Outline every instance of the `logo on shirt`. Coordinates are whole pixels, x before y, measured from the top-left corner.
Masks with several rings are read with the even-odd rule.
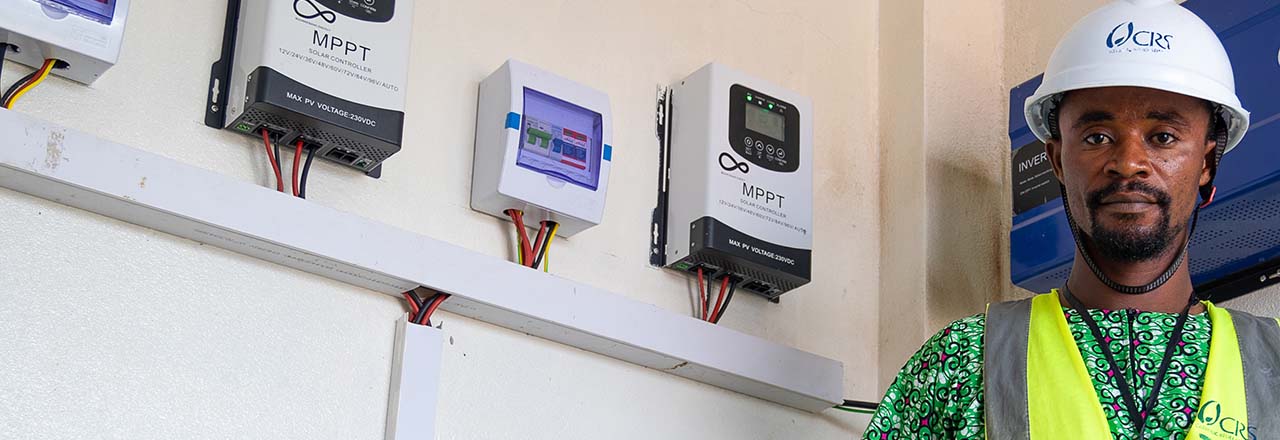
[[[1221,404],[1215,401],[1211,400],[1202,404],[1195,420],[1196,424],[1201,425],[1206,428],[1198,436],[1198,440],[1212,440],[1216,439],[1231,440],[1257,440],[1256,427],[1246,425],[1238,419],[1229,415],[1224,415]],[[1206,435],[1205,431],[1209,431]]]

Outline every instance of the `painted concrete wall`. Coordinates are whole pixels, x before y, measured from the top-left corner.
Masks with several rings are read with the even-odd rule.
[[[405,149],[388,163],[380,181],[321,163],[313,169],[308,195],[317,202],[503,258],[508,255],[509,225],[468,209],[477,83],[510,56],[543,66],[611,94],[615,125],[614,173],[603,226],[555,244],[552,272],[682,313],[690,310],[691,281],[647,266],[646,232],[655,192],[657,157],[653,126],[655,85],[672,83],[713,59],[754,73],[814,97],[816,125],[815,279],[811,285],[789,294],[777,306],[750,295],[738,296],[723,325],[845,362],[847,395],[868,399],[880,392],[876,382],[880,242],[878,129],[877,2],[869,0],[539,1],[417,1]],[[0,189],[0,424],[0,438],[290,438],[377,439],[383,432],[393,322],[405,309],[398,300]],[[843,413],[808,414],[447,314],[441,317],[448,339],[443,367],[438,439],[846,439],[859,434],[866,421]],[[251,139],[205,128],[201,122],[209,66],[218,51],[225,2],[134,0],[121,63],[90,88],[55,79],[24,97],[19,111],[264,186],[269,181],[262,147]],[[16,78],[29,70],[8,63],[3,78]]]
[[[925,103],[924,0],[902,0],[882,2],[880,13],[880,106],[881,228],[880,310],[893,313],[894,319],[879,319],[879,391],[886,388],[905,361],[932,332],[925,318],[926,300],[928,239],[926,232],[927,183],[925,167],[920,165],[926,162],[924,107]]]
[[[900,368],[927,338],[951,321],[977,312],[1007,289],[1007,239],[1002,239],[1009,223],[1003,187],[1008,153],[1001,126],[1006,117],[1001,81],[1004,3],[999,0],[964,1],[908,0],[881,4],[881,145],[882,187],[881,310],[892,311],[893,318],[881,320],[879,384],[882,390],[890,384]]]

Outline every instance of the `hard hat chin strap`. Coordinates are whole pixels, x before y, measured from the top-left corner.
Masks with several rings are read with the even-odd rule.
[[[1211,109],[1209,130],[1215,143],[1215,148],[1214,157],[1209,169],[1210,179],[1208,183],[1200,187],[1200,195],[1203,201],[1199,208],[1207,207],[1213,201],[1216,194],[1216,187],[1214,183],[1221,159],[1224,153],[1229,137],[1229,125],[1224,114],[1224,108],[1220,105],[1214,104]]]
[[[1109,288],[1120,293],[1134,295],[1144,294],[1155,290],[1167,283],[1186,260],[1190,242],[1196,228],[1200,211],[1211,203],[1216,195],[1216,187],[1214,183],[1221,159],[1225,151],[1229,136],[1229,126],[1223,105],[1212,104],[1210,110],[1210,122],[1209,131],[1215,143],[1215,152],[1209,167],[1210,181],[1199,188],[1199,193],[1204,202],[1197,205],[1194,211],[1190,228],[1178,256],[1159,277],[1145,285],[1139,286],[1124,285],[1114,281],[1099,268],[1084,245],[1081,237],[1083,233],[1074,219],[1068,201],[1065,185],[1060,183],[1060,187],[1064,208],[1072,235],[1081,256],[1095,277]],[[1052,139],[1062,140],[1059,125],[1059,110],[1062,98],[1060,94],[1045,103],[1050,108],[1044,119]]]
[[[1124,285],[1113,280],[1100,269],[1087,250],[1081,237],[1083,233],[1074,219],[1068,201],[1065,186],[1060,184],[1064,208],[1072,235],[1081,256],[1087,266],[1096,278],[1110,289],[1123,294],[1138,295],[1151,292],[1159,288],[1169,281],[1187,258],[1189,244],[1197,225],[1200,209],[1198,205],[1194,212],[1192,222],[1185,241],[1181,248],[1177,257],[1165,270],[1162,274],[1148,284],[1137,286]]]

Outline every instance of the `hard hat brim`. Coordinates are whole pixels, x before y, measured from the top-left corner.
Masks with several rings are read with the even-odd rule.
[[[1241,141],[1249,126],[1249,113],[1241,104],[1233,91],[1229,87],[1202,75],[1174,67],[1167,69],[1153,69],[1150,64],[1135,64],[1110,63],[1103,65],[1089,65],[1062,71],[1052,78],[1046,77],[1037,92],[1024,102],[1024,114],[1029,127],[1041,142],[1048,142],[1051,138],[1047,118],[1058,96],[1066,92],[1104,87],[1142,87],[1170,92],[1201,99],[1220,105],[1224,110],[1223,114],[1228,124],[1228,140],[1225,151],[1229,152]]]

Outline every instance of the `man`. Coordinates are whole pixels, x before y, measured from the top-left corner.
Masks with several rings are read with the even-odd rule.
[[[1232,69],[1219,39],[1200,19],[1171,0],[1118,0],[1083,18],[1059,44],[1050,61],[1042,86],[1026,103],[1026,120],[1045,145],[1063,191],[1066,213],[1078,246],[1071,274],[1064,288],[1024,301],[991,305],[986,314],[958,320],[933,337],[911,358],[884,397],[865,435],[865,439],[916,438],[951,439],[1280,439],[1280,323],[1196,301],[1185,252],[1200,208],[1212,201],[1218,160],[1244,137],[1250,119],[1235,95]]]

